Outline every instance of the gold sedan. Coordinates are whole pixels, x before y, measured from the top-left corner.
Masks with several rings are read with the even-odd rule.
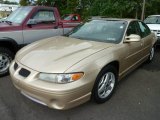
[[[154,55],[154,51],[156,39],[155,34],[151,32],[149,28],[142,21],[131,19],[110,19],[104,18],[102,19],[97,19],[91,20],[77,27],[71,32],[64,36],[59,36],[46,39],[36,42],[25,47],[20,50],[17,54],[15,58],[10,67],[10,73],[12,81],[16,88],[18,88],[23,95],[34,101],[47,106],[51,108],[58,109],[68,109],[74,107],[83,103],[91,99],[98,103],[103,103],[107,101],[112,95],[114,91],[117,84],[118,80],[122,79],[126,74],[134,69],[139,65],[145,61],[152,61]]]

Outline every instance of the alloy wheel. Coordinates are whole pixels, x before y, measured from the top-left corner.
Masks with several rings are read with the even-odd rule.
[[[103,75],[98,85],[98,96],[103,99],[104,98],[108,97],[111,93],[112,92],[115,85],[115,77],[114,73],[110,72],[107,72],[107,73]]]
[[[3,54],[0,54],[0,73],[2,73],[8,69],[10,65],[11,61],[10,61],[9,57]]]
[[[149,59],[152,60],[154,56],[154,47],[152,47],[150,53]]]

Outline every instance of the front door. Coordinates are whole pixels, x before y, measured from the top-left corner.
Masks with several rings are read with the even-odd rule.
[[[142,40],[141,40],[137,42],[133,42],[125,43],[126,55],[124,59],[124,65],[126,69],[124,70],[127,71],[132,68],[133,68],[140,62],[142,57],[143,57],[142,51],[143,45],[144,44]],[[126,36],[130,36],[132,34],[140,35],[140,31],[138,26],[138,22],[136,21],[134,21],[130,23],[127,30],[126,35]]]
[[[143,22],[139,21],[138,23],[141,31],[141,37],[144,44],[143,45],[142,52],[144,56],[144,57],[148,57],[149,53],[150,53],[150,50],[152,46],[152,39],[154,39],[154,36],[152,35],[150,30],[147,25],[146,26]]]
[[[52,10],[37,10],[37,12],[29,19],[35,20],[36,22],[36,24],[32,25],[27,25],[27,24],[25,25],[23,30],[24,44],[26,44],[42,39],[47,38],[58,35],[62,35],[63,33],[63,28],[59,28],[55,18],[54,11]]]

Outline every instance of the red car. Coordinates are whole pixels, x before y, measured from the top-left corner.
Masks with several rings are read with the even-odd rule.
[[[73,25],[78,24],[77,25],[81,23],[82,22],[81,18],[79,14],[67,14],[61,17],[63,18],[61,19],[62,23],[65,23],[63,25],[67,24],[65,25],[71,24],[69,25]],[[73,23],[74,23],[75,24],[73,24]]]
[[[80,23],[80,19],[79,15],[72,15],[72,19],[70,20],[61,20],[58,9],[54,7],[38,6],[24,6],[26,7],[21,7],[16,10],[12,13],[4,20],[0,21],[0,76],[4,76],[8,73],[8,69],[11,62],[12,61],[17,50],[23,46],[41,39],[48,38],[50,37],[63,35],[70,31],[71,30]],[[73,20],[75,17],[75,21]]]

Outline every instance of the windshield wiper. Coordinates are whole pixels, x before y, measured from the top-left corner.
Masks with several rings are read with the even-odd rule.
[[[10,25],[12,25],[12,22],[7,20],[4,20],[0,21],[1,22],[5,22]]]
[[[88,38],[84,38],[79,36],[67,36],[69,37],[78,39],[82,40],[86,40]]]
[[[12,22],[7,20],[4,21],[10,25],[12,25]]]

